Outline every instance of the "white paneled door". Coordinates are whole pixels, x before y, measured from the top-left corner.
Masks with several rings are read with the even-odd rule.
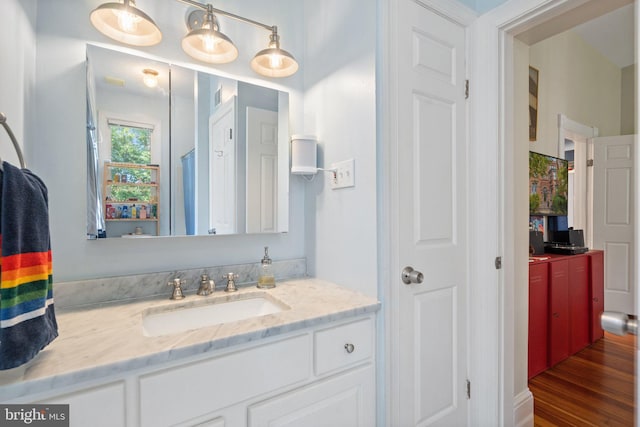
[[[593,232],[593,248],[605,250],[605,310],[636,315],[634,276],[634,169],[634,147],[635,135],[593,138],[594,156]]]
[[[397,64],[394,68],[397,84],[392,98],[397,102],[392,113],[398,123],[391,143],[398,180],[389,191],[397,193],[397,207],[392,212],[392,223],[397,231],[397,240],[392,246],[392,252],[397,251],[397,258],[391,263],[398,271],[392,271],[397,293],[391,292],[395,304],[391,314],[392,344],[391,352],[392,368],[391,424],[399,426],[459,426],[467,424],[467,289],[468,285],[467,192],[467,159],[465,77],[465,27],[444,17],[418,1],[397,0],[396,31]],[[415,269],[413,275],[408,274],[404,283],[401,273],[405,266]]]
[[[236,232],[237,219],[236,178],[235,109],[236,98],[234,97],[219,106],[209,120],[209,199],[210,203],[209,210],[209,234],[232,234]]]
[[[246,215],[247,233],[272,233],[277,231],[278,169],[278,116],[276,112],[247,106],[247,211]]]

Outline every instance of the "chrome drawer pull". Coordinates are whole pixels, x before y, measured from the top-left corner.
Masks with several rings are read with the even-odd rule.
[[[350,343],[346,343],[344,347],[348,354],[353,353],[353,352],[355,349],[354,345]]]

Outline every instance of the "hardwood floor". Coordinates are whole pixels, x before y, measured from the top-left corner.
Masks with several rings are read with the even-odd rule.
[[[534,397],[535,426],[545,427],[552,426],[614,426],[629,427],[635,425],[635,359],[636,337],[631,335],[623,337],[605,333],[605,337],[566,360],[529,380],[529,387]]]

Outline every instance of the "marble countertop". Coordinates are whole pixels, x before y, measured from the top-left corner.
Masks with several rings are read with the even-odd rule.
[[[128,371],[160,364],[257,340],[377,311],[380,305],[376,299],[318,279],[305,278],[289,280],[278,284],[276,288],[261,290],[254,286],[241,288],[235,293],[216,292],[208,297],[188,295],[185,299],[178,301],[169,300],[170,290],[165,297],[152,298],[121,303],[100,304],[79,308],[56,310],[60,336],[48,346],[16,376],[11,379],[4,372],[0,372],[0,401],[114,375]],[[142,313],[151,307],[170,306],[206,300],[211,301],[232,298],[256,292],[265,292],[291,308],[281,312],[164,336],[148,337],[144,335],[142,325]]]

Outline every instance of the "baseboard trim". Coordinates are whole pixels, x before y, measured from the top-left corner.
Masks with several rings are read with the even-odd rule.
[[[514,397],[514,425],[517,427],[534,427],[534,401],[533,396],[528,388]]]

